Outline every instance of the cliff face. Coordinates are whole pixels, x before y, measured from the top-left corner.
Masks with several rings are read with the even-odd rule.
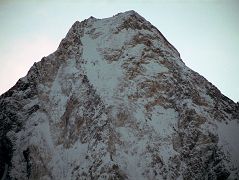
[[[134,11],[128,11],[107,19],[97,19],[92,17],[81,22],[76,22],[62,41],[56,51],[32,66],[27,75],[19,80],[16,85],[0,97],[0,175],[10,179],[138,179],[225,179],[238,177],[239,167],[239,141],[237,137],[239,133],[239,116],[237,104],[221,94],[219,90],[199,74],[186,67],[177,51],[156,28]]]

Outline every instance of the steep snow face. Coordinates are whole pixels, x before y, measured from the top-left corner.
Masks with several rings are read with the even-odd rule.
[[[102,97],[105,104],[109,105],[113,105],[113,101],[112,103],[114,93],[117,89],[119,84],[122,77],[122,73],[123,73],[119,63],[117,62],[109,63],[103,59],[103,58],[97,49],[99,49],[100,43],[99,41],[94,40],[87,35],[86,35],[81,39],[83,46],[83,53],[82,57],[85,63],[84,65],[84,69],[88,78],[90,82],[94,87],[100,96]]]
[[[60,44],[56,52],[45,57],[31,68],[26,77],[19,80],[15,86],[0,97],[0,175],[14,179],[142,179],[225,179],[238,177],[238,143],[236,137],[239,131],[238,122],[238,105],[222,95],[218,89],[198,74],[186,67],[177,51],[154,26],[134,11],[128,11],[109,18],[101,19],[91,18],[74,24]]]

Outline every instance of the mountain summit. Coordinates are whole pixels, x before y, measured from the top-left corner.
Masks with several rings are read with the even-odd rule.
[[[8,91],[0,96],[0,178],[5,179],[55,179],[59,180],[74,179],[128,179],[132,180],[155,179],[235,179],[239,177],[239,109],[238,105],[224,95],[213,85],[197,73],[188,68],[181,59],[179,53],[166,39],[159,30],[134,11],[128,11],[109,18],[99,19],[92,17],[81,22],[75,22],[61,43],[56,51],[33,65],[26,76],[22,78]]]

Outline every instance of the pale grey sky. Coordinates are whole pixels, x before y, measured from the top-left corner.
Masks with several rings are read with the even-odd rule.
[[[41,57],[46,56],[54,51],[73,23],[77,20],[81,21],[91,16],[98,18],[109,17],[121,12],[133,9],[157,27],[176,48],[180,53],[182,58],[186,65],[198,72],[219,88],[223,94],[235,101],[239,101],[239,0],[136,0],[43,0],[22,0],[21,2],[16,0],[0,0],[0,94],[2,94],[15,84],[17,80],[25,75],[34,62],[40,61]]]

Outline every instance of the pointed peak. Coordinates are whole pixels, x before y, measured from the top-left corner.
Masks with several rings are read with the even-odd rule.
[[[134,10],[130,10],[128,11],[124,11],[126,12],[119,13],[114,16],[119,17],[126,19],[131,18],[139,19],[143,19],[146,20],[144,18],[135,11]]]
[[[120,14],[129,15],[139,15],[136,11],[132,10],[127,10],[129,11],[126,11]]]

